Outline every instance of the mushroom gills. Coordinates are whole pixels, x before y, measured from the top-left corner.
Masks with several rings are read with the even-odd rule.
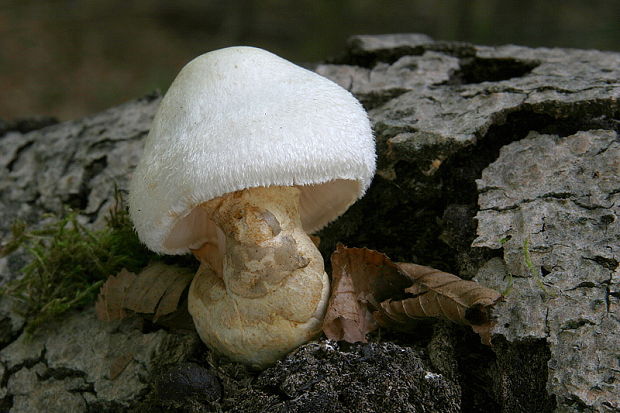
[[[225,236],[209,236],[205,244],[193,252],[201,261],[201,266],[192,283],[189,293],[189,309],[201,339],[213,349],[233,360],[261,368],[268,366],[295,348],[319,334],[328,299],[329,285],[322,257],[312,241],[303,229],[299,213],[300,189],[295,187],[274,186],[252,188],[230,193],[199,205],[218,229],[217,233]]]

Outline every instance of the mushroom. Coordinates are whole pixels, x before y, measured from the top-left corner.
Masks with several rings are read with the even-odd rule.
[[[359,102],[347,91],[329,80],[266,51],[251,47],[230,47],[200,55],[182,69],[162,100],[147,138],[143,155],[130,183],[130,214],[140,239],[153,251],[166,254],[194,253],[201,265],[189,289],[188,306],[201,339],[211,348],[235,360],[261,369],[319,334],[328,299],[329,283],[321,255],[307,234],[318,230],[339,216],[366,191],[374,174],[375,158],[374,142],[368,117]]]

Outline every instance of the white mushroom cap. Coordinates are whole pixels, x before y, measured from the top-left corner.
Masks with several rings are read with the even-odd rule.
[[[131,217],[142,241],[151,249],[159,253],[180,254],[201,245],[212,224],[197,205],[222,195],[250,187],[269,186],[299,186],[301,190],[300,213],[304,230],[310,233],[320,229],[346,211],[368,188],[375,171],[375,146],[368,117],[360,103],[347,91],[331,81],[261,49],[249,47],[231,47],[207,53],[194,59],[183,68],[161,102],[145,144],[144,153],[131,181],[129,201]]]

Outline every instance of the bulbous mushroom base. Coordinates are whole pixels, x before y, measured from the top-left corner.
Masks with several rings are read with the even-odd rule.
[[[231,193],[201,205],[226,237],[215,237],[196,252],[202,264],[191,285],[188,298],[189,309],[201,339],[211,348],[233,360],[259,368],[268,366],[298,346],[319,335],[328,300],[329,284],[321,255],[303,229],[299,216],[299,190],[294,187],[260,187]]]

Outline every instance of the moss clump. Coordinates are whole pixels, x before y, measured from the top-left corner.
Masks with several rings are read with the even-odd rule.
[[[30,263],[22,269],[23,276],[7,285],[0,292],[9,294],[25,302],[27,324],[26,331],[31,332],[38,326],[70,309],[81,307],[95,300],[101,285],[109,275],[115,274],[124,267],[133,272],[138,271],[157,255],[147,250],[140,242],[129,218],[127,209],[123,207],[120,194],[117,190],[115,206],[111,210],[106,220],[106,225],[104,229],[92,231],[79,222],[77,212],[72,212],[39,230],[29,230],[23,222],[16,222],[12,229],[12,240],[2,247],[0,254],[6,255],[21,247],[31,255]]]

